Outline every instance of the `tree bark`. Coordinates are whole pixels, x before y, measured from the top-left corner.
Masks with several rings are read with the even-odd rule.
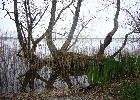
[[[104,56],[104,52],[107,46],[112,42],[112,38],[116,31],[117,31],[118,27],[118,19],[120,8],[120,0],[117,0],[117,8],[114,19],[114,26],[111,32],[108,33],[105,39],[103,45],[101,42],[100,47],[100,48],[97,54],[97,62],[99,62],[99,63],[103,61]]]
[[[63,45],[62,44],[61,50],[63,51],[67,51],[69,44],[70,46],[71,41],[73,38],[74,33],[76,28],[79,16],[81,4],[82,2],[82,0],[78,0],[76,9],[75,14],[73,19],[73,23],[71,28],[67,39]]]
[[[36,78],[37,72],[36,70],[29,69],[25,74],[25,76],[21,89],[22,92],[26,92],[26,88],[29,83],[29,85],[30,89],[33,90],[34,90],[34,79]]]

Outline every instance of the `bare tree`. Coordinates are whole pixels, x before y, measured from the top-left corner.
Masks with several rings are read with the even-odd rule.
[[[49,81],[46,81],[37,74],[37,70],[41,69],[43,66],[48,64],[48,65],[49,67],[49,63],[48,63],[49,59],[43,59],[36,56],[35,53],[37,45],[42,39],[46,38],[46,41],[49,49],[54,59],[53,63],[55,63],[55,65],[61,64],[60,63],[59,57],[60,51],[67,52],[65,51],[67,51],[73,37],[77,24],[79,16],[82,0],[78,0],[77,3],[77,6],[75,7],[75,11],[73,19],[73,21],[68,37],[66,41],[63,45],[61,49],[62,50],[59,50],[59,53],[52,39],[52,35],[54,26],[59,19],[64,10],[65,10],[70,7],[74,2],[75,4],[74,0],[71,0],[71,2],[63,8],[61,10],[58,15],[59,16],[56,16],[56,12],[57,0],[52,0],[50,15],[50,19],[48,27],[42,36],[41,36],[35,40],[34,39],[32,35],[34,29],[40,21],[42,17],[45,13],[47,9],[47,3],[43,12],[35,12],[37,11],[36,8],[33,8],[33,1],[25,0],[18,2],[18,0],[13,0],[14,4],[14,18],[11,18],[15,21],[18,35],[18,39],[21,47],[22,54],[20,53],[19,52],[19,56],[24,57],[26,60],[29,66],[30,70],[25,73],[25,79],[23,83],[23,88],[25,88],[29,82],[31,90],[32,89],[34,89],[33,85],[34,83],[34,79],[37,78],[41,79],[41,80],[46,82],[48,87],[51,87],[53,83],[60,74],[61,76],[60,69],[61,65],[53,67],[55,68],[52,70],[56,72],[53,72]],[[24,13],[20,17],[20,13],[18,8],[19,4],[21,5],[23,12],[21,13]],[[41,15],[37,22],[35,19],[37,18],[40,13],[41,13]],[[67,78],[63,78],[69,83],[70,82]],[[21,18],[21,17],[22,17],[22,21]],[[62,77],[64,77],[63,75]],[[32,13],[33,12],[35,13]]]
[[[112,30],[108,33],[104,41],[104,43],[101,43],[100,46],[99,52],[97,54],[97,62],[102,62],[102,61],[104,58],[104,52],[107,46],[112,42],[112,38],[113,36],[116,32],[118,28],[118,19],[120,8],[120,0],[117,0],[117,8],[114,19],[114,26]]]

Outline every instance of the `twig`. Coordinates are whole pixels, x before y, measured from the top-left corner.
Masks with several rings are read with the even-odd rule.
[[[65,10],[70,7],[70,5],[75,1],[73,0],[69,3],[69,4],[60,11],[55,21],[55,24],[57,22],[64,10]]]

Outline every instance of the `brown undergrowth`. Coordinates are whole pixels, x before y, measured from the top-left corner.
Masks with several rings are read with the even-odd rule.
[[[121,91],[123,82],[126,81],[130,84],[136,83],[139,79],[140,81],[140,76],[136,77],[130,77],[124,78],[117,80],[112,80],[111,83],[107,83],[101,86],[99,85],[94,85],[84,88],[76,88],[64,90],[60,90],[54,89],[50,90],[46,90],[39,92],[35,91],[37,92],[20,93],[2,94],[0,96],[0,100],[30,100],[28,99],[35,100],[122,100],[122,96]]]

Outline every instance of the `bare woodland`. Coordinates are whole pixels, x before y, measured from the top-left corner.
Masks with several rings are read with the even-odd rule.
[[[5,6],[3,3],[3,9],[7,14],[11,20],[15,22],[18,39],[18,40],[20,44],[20,49],[17,55],[25,60],[26,64],[28,64],[29,70],[23,75],[19,77],[24,77],[24,79],[22,83],[21,81],[22,86],[21,91],[25,91],[28,84],[29,84],[30,89],[34,90],[34,83],[35,79],[39,79],[47,84],[47,89],[52,88],[54,82],[58,77],[62,77],[63,80],[67,83],[69,88],[73,87],[71,81],[69,77],[72,76],[84,75],[86,72],[91,61],[93,61],[99,64],[100,64],[100,69],[102,72],[102,63],[106,57],[104,54],[105,50],[109,45],[112,41],[112,39],[114,35],[118,29],[119,24],[118,22],[118,18],[120,15],[120,11],[123,10],[131,16],[132,20],[133,24],[134,23],[132,31],[128,33],[125,33],[124,41],[121,47],[112,55],[109,57],[114,57],[122,51],[126,44],[127,40],[130,35],[134,33],[136,34],[140,32],[140,17],[139,15],[136,17],[131,14],[128,9],[122,9],[121,4],[121,0],[116,0],[115,5],[116,9],[113,21],[114,25],[112,31],[108,32],[105,38],[103,43],[100,43],[100,47],[96,55],[90,56],[83,54],[79,53],[69,52],[70,48],[77,42],[78,37],[80,33],[86,26],[91,20],[90,18],[86,23],[81,25],[82,26],[80,31],[77,35],[75,39],[75,42],[72,42],[73,37],[74,39],[74,35],[79,19],[78,21],[80,14],[81,6],[84,1],[85,0],[69,0],[67,5],[65,5],[57,14],[57,5],[59,1],[64,1],[62,0],[44,0],[44,4],[47,4],[41,12],[36,7],[34,3],[36,1],[32,0],[14,0],[10,2],[12,2],[14,7],[14,12],[9,12],[6,8],[5,10]],[[67,37],[64,43],[61,47],[59,50],[54,43],[53,38],[53,36],[54,28],[58,21],[61,20],[61,16],[63,16],[63,12],[68,9],[70,9],[71,5],[75,9],[70,11],[73,13],[73,21],[68,32],[67,33]],[[36,39],[33,38],[33,33],[36,27],[39,25],[40,21],[47,11],[48,9],[48,5],[51,5],[49,22],[47,27],[42,35]],[[48,47],[51,54],[50,58],[46,57],[42,58],[39,57],[35,54],[37,46],[42,39],[45,39]],[[53,70],[50,77],[48,81],[42,77],[37,72],[45,66],[49,67]],[[140,38],[136,38],[138,39],[134,42],[139,41]],[[61,34],[57,34],[60,35],[61,37]]]

